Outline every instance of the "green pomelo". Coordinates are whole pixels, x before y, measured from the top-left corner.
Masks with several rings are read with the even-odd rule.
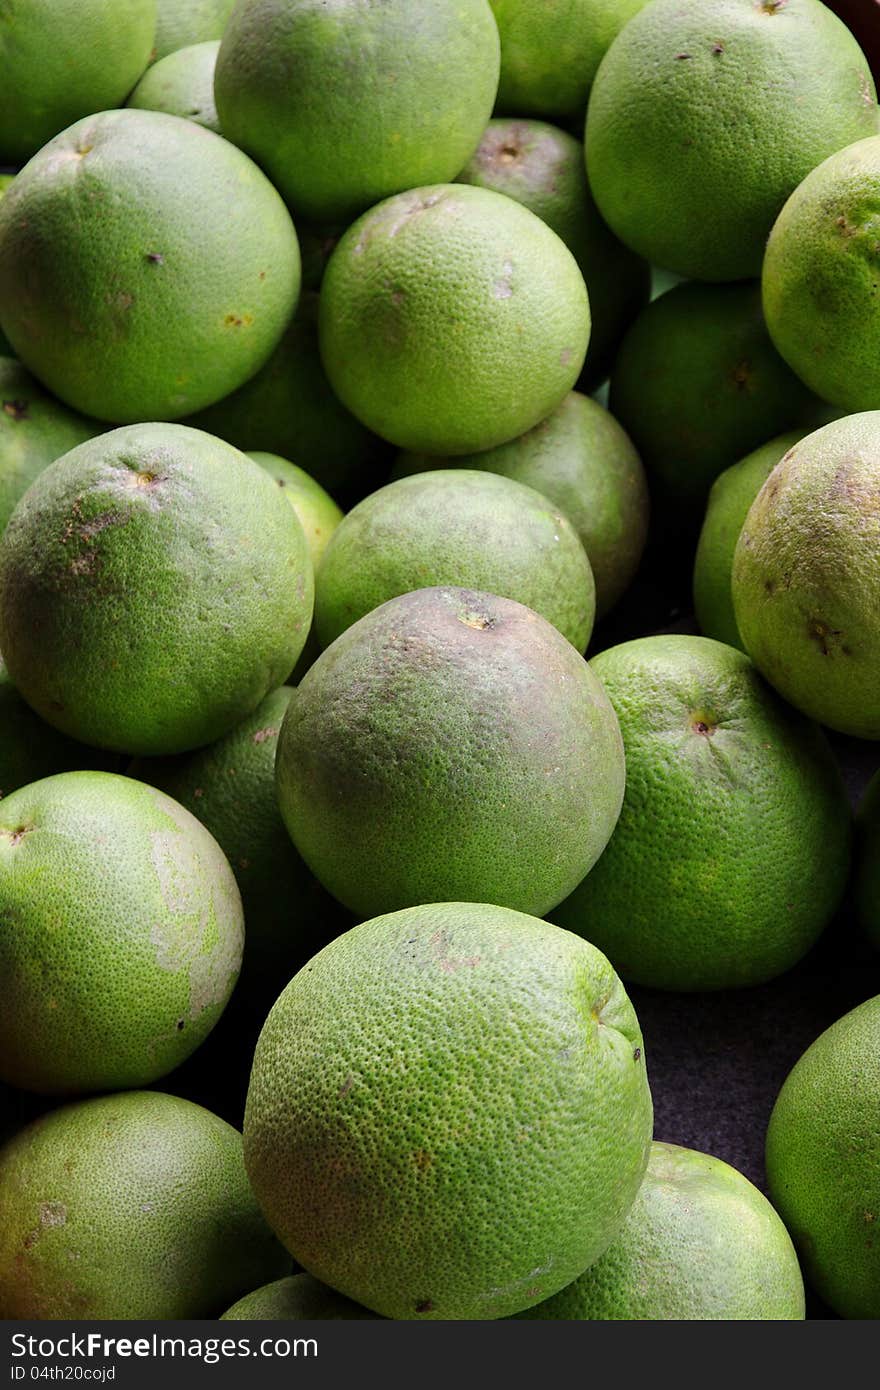
[[[804,436],[802,432],[794,432],[773,439],[721,473],[712,487],[695,557],[693,580],[693,597],[697,619],[703,635],[744,650],[733,606],[732,573],[736,545],[749,509],[770,473],[788,450]]]
[[[0,70],[4,76],[0,89],[0,162],[22,163],[62,130],[90,113],[121,105],[149,63],[156,28],[157,0],[24,0],[7,0],[0,10]]]
[[[136,1091],[69,1104],[32,1123],[0,1150],[0,1316],[12,1320],[155,1320],[211,1318],[254,1285],[282,1274],[289,1262],[267,1228],[246,1180],[240,1134],[216,1115],[188,1101],[162,1093]]]
[[[767,1135],[766,1162],[771,1198],[790,1231],[801,1256],[807,1280],[840,1317],[856,1319],[880,1319],[880,1243],[877,1238],[880,1205],[880,996],[870,999],[837,1021],[814,1042],[791,1071],[774,1106]]]
[[[263,166],[290,206],[308,221],[346,222],[382,199],[410,188],[452,180],[470,157],[492,112],[499,72],[499,35],[487,0],[431,0],[430,5],[413,5],[412,0],[385,0],[380,4],[347,0],[240,0],[226,29],[217,66],[216,99],[224,133]]]
[[[570,893],[602,851],[614,827],[623,797],[624,761],[617,722],[603,688],[571,644],[540,616],[512,600],[461,589],[422,589],[388,601],[345,631],[308,671],[294,695],[279,739],[276,773],[280,809],[296,846],[318,878],[338,900],[362,917],[430,901],[494,902],[540,916]]]
[[[317,568],[332,536],[343,519],[343,512],[324,488],[302,468],[271,452],[253,451],[248,456],[270,474],[293,508],[304,531],[313,568]]]
[[[880,411],[844,417],[817,430],[792,447],[770,475],[750,509],[735,550],[732,587],[736,619],[747,651],[765,676],[792,705],[832,728],[861,738],[880,738],[880,477],[880,415]]]
[[[45,391],[23,366],[14,358],[0,357],[0,534],[3,531],[16,504],[40,472],[57,458],[101,431],[103,426],[72,411]]]
[[[300,1273],[273,1282],[245,1296],[223,1314],[221,1320],[261,1320],[284,1321],[340,1320],[374,1320],[376,1315],[305,1273]]]
[[[720,281],[759,276],[766,240],[784,201],[817,164],[847,144],[876,133],[876,91],[867,60],[846,25],[817,0],[654,0],[631,20],[609,48],[592,88],[586,127],[586,157],[592,192],[603,216],[622,241],[647,259],[686,277]]]
[[[20,788],[56,773],[79,770],[113,771],[117,760],[114,756],[86,746],[62,735],[36,715],[15,688],[3,661],[0,656],[0,798],[4,798]]]
[[[776,435],[794,428],[821,408],[776,352],[764,324],[758,283],[723,285],[684,283],[655,299],[634,323],[624,339],[611,375],[610,410],[633,439],[651,479],[657,483],[658,501],[690,518],[702,513],[712,482],[721,471]]]
[[[124,427],[82,444],[42,472],[19,503],[0,542],[0,646],[14,683],[35,711],[62,732],[103,748],[144,755],[181,752],[213,741],[231,729],[287,677],[303,647],[312,617],[313,575],[305,536],[293,510],[265,470],[223,442],[185,426],[159,424]]]
[[[519,1315],[531,1319],[595,1320],[802,1320],[805,1315],[804,1287],[797,1256],[784,1225],[766,1198],[742,1174],[719,1159],[686,1148],[654,1142],[643,1182],[621,1233],[602,1257],[574,1282],[551,1299]]]
[[[598,945],[625,979],[654,988],[703,991],[757,985],[791,968],[810,948],[832,916],[844,891],[849,867],[850,813],[841,774],[820,729],[779,701],[743,653],[702,637],[663,635],[628,642],[599,654],[591,664],[618,715],[626,753],[626,793],[619,823],[599,862],[552,918]]]
[[[339,401],[328,381],[320,359],[317,329],[317,295],[306,294],[274,353],[263,368],[252,379],[227,398],[189,418],[187,423],[216,435],[243,450],[267,452],[291,459],[335,496],[362,495],[372,487],[371,476],[386,446],[365,428]]]
[[[374,431],[397,446],[437,454],[462,454],[490,448],[524,433],[555,409],[579,377],[589,340],[590,314],[586,289],[576,261],[561,239],[528,209],[501,194],[467,185],[439,185],[408,192],[374,207],[346,231],[329,261],[321,293],[319,326],[322,357],[332,386],[349,409]]]
[[[247,929],[241,978],[231,1006],[232,1014],[263,1019],[283,983],[341,927],[339,908],[313,878],[291,843],[280,814],[275,793],[275,754],[280,730],[293,690],[284,686],[265,697],[256,710],[219,741],[206,748],[175,758],[138,760],[131,773],[163,791],[191,812],[212,833],[228,860],[240,889]]]
[[[501,111],[567,120],[582,120],[590,89],[604,53],[624,25],[645,4],[645,0],[547,0],[536,6],[533,0],[490,0],[501,38],[501,73],[496,107]]]
[[[157,0],[157,20],[153,59],[159,60],[176,51],[203,42],[221,39],[227,22],[236,0]]]
[[[649,501],[644,471],[631,441],[615,419],[594,400],[572,391],[551,415],[520,437],[486,452],[444,459],[404,452],[399,455],[391,476],[397,478],[437,468],[463,467],[497,473],[537,490],[563,512],[572,523],[589,558],[595,581],[597,618],[608,612],[628,587],[638,567],[647,536]]]
[[[219,41],[196,44],[174,51],[149,68],[129,97],[126,105],[133,108],[162,112],[191,120],[219,134],[220,127],[213,94],[214,74]]]
[[[835,153],[811,173],[793,193],[777,219],[767,246],[763,272],[763,298],[768,327],[778,350],[799,376],[821,397],[850,412],[880,409],[880,241],[877,217],[880,204],[880,134]]]
[[[604,223],[593,200],[586,179],[583,144],[558,128],[538,121],[492,120],[477,150],[457,180],[504,194],[523,204],[556,232],[574,255],[587,286],[592,323],[590,341],[580,383],[586,392],[594,388],[607,376],[624,331],[649,300],[650,267],[621,244]]]
[[[297,1260],[314,1276],[380,1314],[404,1320],[503,1318],[553,1294],[599,1257],[618,1233],[637,1192],[647,1160],[653,1118],[640,1030],[632,1006],[607,960],[589,944],[534,918],[496,906],[452,902],[417,907],[363,923],[327,946],[288,985],[270,1014],[257,1045],[245,1114],[245,1160],[250,1181],[269,1223]]]
[[[586,650],[595,617],[595,586],[589,561],[572,523],[541,494],[526,485],[487,471],[452,469],[419,473],[393,482],[363,500],[345,518],[332,537],[316,576],[315,625],[320,644],[326,647],[355,622],[390,599],[415,589],[446,585],[483,591],[518,601],[537,612],[560,631],[581,653]]]
[[[50,390],[76,409],[110,422],[180,418],[229,394],[257,372],[275,348],[296,305],[300,284],[300,258],[294,226],[278,194],[253,162],[219,136],[188,120],[153,111],[119,110],[88,117],[56,137],[32,159],[0,202],[0,323],[16,353]]]
[[[170,797],[131,779],[101,772],[63,772],[27,786],[0,801],[0,970],[8,991],[0,1024],[0,1076],[10,1084],[52,1095],[149,1085],[175,1068],[203,1041],[221,1015],[238,977],[244,940],[241,901],[231,870],[217,842],[199,822]]]
[[[856,866],[854,878],[854,889],[856,908],[862,928],[876,947],[880,950],[880,774],[875,774],[868,786],[860,805],[856,821]]]

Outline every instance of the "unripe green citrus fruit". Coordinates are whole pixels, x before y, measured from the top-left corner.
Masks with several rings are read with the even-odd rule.
[[[489,472],[454,469],[420,473],[394,481],[357,504],[334,533],[316,576],[315,627],[322,646],[329,646],[346,628],[389,599],[418,588],[447,585],[476,589],[519,601],[551,622],[582,653],[591,635],[595,610],[595,586],[587,555],[570,521],[535,489]]]
[[[632,1006],[607,960],[590,945],[535,918],[486,904],[436,903],[374,919],[337,938],[292,979],[270,1014],[257,1045],[245,1116],[245,1158],[249,1179],[270,1224],[297,1260],[313,1275],[380,1314],[400,1319],[502,1318],[556,1292],[600,1255],[617,1234],[636,1194],[647,1161],[652,1115],[641,1034]]]
[[[40,472],[53,461],[100,431],[102,426],[69,409],[50,395],[16,359],[0,356],[0,534],[4,528],[17,502]]]
[[[32,1123],[0,1150],[0,1316],[13,1319],[150,1320],[210,1318],[258,1282],[281,1275],[288,1261],[266,1226],[245,1178],[240,1135],[222,1119],[189,1101],[157,1092],[134,1091],[70,1104]]]
[[[863,738],[880,738],[880,454],[880,410],[846,417],[820,428],[793,446],[772,472],[751,506],[738,541],[734,559],[732,588],[736,618],[747,651],[765,676],[790,703],[827,726]]]
[[[244,940],[241,900],[226,858],[209,832],[177,802],[144,784],[106,772],[62,773],[23,788],[0,801],[0,968],[8,990],[0,1027],[0,1075],[11,1084],[51,1095],[128,1088],[149,1084],[171,1071],[203,1041],[221,1014],[238,977]]]
[[[372,209],[346,231],[330,258],[321,290],[319,330],[322,356],[330,382],[344,403],[371,429],[398,446],[438,454],[461,454],[489,448],[525,432],[554,410],[578,379],[589,340],[590,316],[586,287],[571,252],[551,229],[525,207],[500,194],[466,185],[438,185],[406,192]]]
[[[697,619],[703,635],[744,650],[744,644],[737,625],[732,596],[732,567],[737,541],[750,508],[766,479],[787,451],[804,435],[800,432],[793,432],[771,440],[722,472],[712,486],[696,553],[693,577],[693,597]]]
[[[174,0],[157,0],[157,20],[153,59],[159,60],[176,51],[192,45],[220,39],[236,0]]]
[[[261,367],[276,346],[295,307],[300,287],[300,259],[295,230],[283,202],[263,174],[240,150],[193,122],[158,112],[121,109],[90,116],[57,136],[35,156],[0,202],[0,322],[17,355],[61,400],[85,413],[111,422],[180,418],[237,389]]]
[[[4,75],[0,91],[0,162],[22,163],[61,130],[90,113],[121,105],[149,62],[157,23],[157,0],[36,0],[8,0],[0,14],[0,69]]]
[[[389,601],[344,632],[307,672],[292,699],[279,741],[276,765],[279,805],[294,842],[317,877],[346,907],[363,916],[429,901],[489,901],[542,915],[571,891],[601,853],[615,824],[623,795],[624,765],[617,723],[602,687],[574,648],[544,619],[515,601],[465,589],[421,589]]]
[[[880,277],[880,241],[877,229],[877,207],[880,200],[880,134],[838,151],[816,168],[792,194],[775,223],[767,247],[763,272],[763,298],[768,327],[778,350],[799,376],[821,397],[850,412],[880,409],[880,303],[877,284]]]
[[[214,72],[220,41],[210,41],[175,50],[149,68],[128,98],[126,105],[133,108],[163,112],[191,120],[219,134],[220,127],[213,94]]]
[[[85,769],[114,771],[118,761],[114,756],[67,738],[37,716],[15,688],[3,661],[0,656],[0,798],[4,798],[20,788],[56,773]]]
[[[521,1318],[579,1320],[802,1320],[805,1315],[804,1287],[797,1256],[785,1226],[763,1194],[735,1169],[718,1159],[687,1148],[654,1142],[641,1188],[620,1234],[601,1258],[573,1283],[552,1298],[522,1313]]]
[[[76,448],[41,473],[16,508],[0,544],[0,646],[14,682],[27,701],[49,723],[84,742],[124,752],[150,754],[178,752],[210,742],[227,732],[288,676],[305,642],[312,614],[313,576],[304,533],[293,511],[267,473],[236,450],[207,434],[178,425],[141,425],[112,431]]]
[[[787,1078],[774,1107],[767,1134],[766,1162],[770,1193],[799,1250],[807,1279],[834,1311],[844,1318],[873,1319],[880,1317],[880,1243],[876,1237],[880,1215],[880,996],[866,1001],[832,1025],[806,1051]]]
[[[309,221],[344,223],[382,199],[406,189],[453,179],[474,151],[493,108],[499,73],[499,35],[487,0],[434,0],[427,6],[401,0],[365,4],[357,0],[273,0],[240,0],[226,29],[217,66],[216,97],[224,133],[264,167],[291,207]]]
[[[588,556],[595,581],[597,618],[608,612],[626,590],[638,567],[647,535],[649,506],[647,486],[641,462],[628,436],[609,412],[592,399],[572,391],[554,412],[521,437],[487,451],[442,460],[423,454],[400,452],[392,474],[395,479],[442,466],[486,470],[522,483],[543,494],[569,518]]]
[[[767,236],[785,200],[812,169],[835,150],[876,132],[876,91],[867,61],[849,30],[820,0],[656,0],[652,0],[625,27],[608,49],[592,88],[586,127],[587,164],[593,195],[608,224],[624,243],[651,261],[687,277],[706,280],[736,280],[759,275]]]
[[[523,204],[558,234],[575,257],[587,286],[591,316],[591,337],[580,383],[585,391],[593,388],[607,376],[624,331],[649,298],[650,269],[612,234],[598,212],[587,183],[583,145],[566,132],[544,122],[515,119],[491,120],[474,155],[459,175],[458,181],[497,191]]]
[[[302,468],[271,452],[250,451],[248,456],[262,467],[274,480],[292,507],[304,531],[313,568],[317,568],[332,536],[343,519],[343,512],[324,488]]]
[[[261,1320],[284,1321],[339,1320],[372,1320],[378,1316],[305,1273],[300,1273],[273,1282],[245,1296],[223,1314],[221,1320]]]
[[[821,730],[779,701],[743,653],[702,637],[663,635],[628,642],[599,654],[592,664],[618,715],[626,753],[627,783],[621,819],[599,862],[552,918],[598,945],[625,979],[656,988],[702,991],[758,984],[794,966],[829,922],[844,892],[849,866],[850,814],[842,778]]]

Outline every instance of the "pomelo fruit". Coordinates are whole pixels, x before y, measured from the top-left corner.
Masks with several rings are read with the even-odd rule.
[[[101,431],[102,426],[69,409],[45,391],[36,379],[14,358],[0,357],[0,534],[5,527],[16,504],[40,472],[54,460]]]
[[[437,470],[398,479],[365,499],[350,512],[332,536],[316,576],[315,627],[321,646],[329,646],[342,632],[384,602],[415,589],[446,585],[475,589],[517,600],[550,621],[581,653],[586,650],[595,617],[595,587],[589,560],[572,524],[563,513],[533,488],[494,473],[463,469]]]
[[[592,321],[590,341],[581,379],[583,390],[591,390],[606,377],[624,332],[649,299],[650,270],[646,262],[637,257],[612,234],[598,212],[587,183],[583,144],[564,131],[543,122],[518,119],[497,119],[490,122],[474,155],[459,175],[458,181],[489,189],[512,198],[529,208],[558,234],[575,257],[587,286]]]
[[[804,436],[800,431],[774,438],[722,472],[712,486],[695,557],[693,580],[693,597],[697,619],[703,635],[744,650],[744,646],[736,620],[732,594],[732,567],[737,541],[750,508],[766,479],[787,451]]]
[[[149,63],[157,22],[156,0],[50,0],[11,0],[0,11],[0,67],[4,76],[0,92],[0,162],[22,163],[53,137],[86,114],[121,105]]]
[[[647,1162],[652,1118],[642,1039],[634,1010],[607,959],[584,941],[524,914],[485,904],[436,903],[376,918],[337,938],[292,979],[270,1014],[257,1045],[245,1114],[245,1162],[252,1186],[271,1227],[307,1272],[376,1312],[401,1320],[503,1318],[547,1297],[581,1273],[615,1238],[634,1199]]]
[[[702,0],[698,6],[683,0],[651,0],[623,29],[605,55],[591,92],[586,127],[586,158],[593,195],[611,229],[638,254],[683,276],[703,280],[738,280],[759,275],[767,236],[785,200],[816,165],[835,151],[876,131],[876,91],[868,63],[849,29],[819,0]]]
[[[188,418],[187,423],[213,434],[243,450],[273,453],[294,462],[336,497],[360,497],[372,489],[372,481],[387,447],[344,407],[329,384],[320,359],[317,328],[317,295],[306,294],[274,353],[262,369],[242,387],[218,403]]]
[[[208,743],[225,734],[287,677],[304,645],[312,615],[313,577],[305,536],[292,508],[263,469],[225,443],[185,426],[160,424],[123,427],[80,445],[41,473],[17,506],[0,543],[0,646],[14,683],[31,706],[52,725],[86,743],[134,754],[170,754]]]
[[[115,770],[115,756],[79,743],[62,735],[36,715],[15,688],[3,661],[0,656],[0,799],[28,784],[57,773],[78,770]]]
[[[240,150],[194,122],[159,112],[121,109],[87,117],[56,137],[32,159],[0,202],[0,322],[17,355],[62,401],[87,414],[116,423],[180,418],[229,394],[257,372],[275,348],[296,305],[300,282],[300,258],[295,230],[282,200],[260,170]]]
[[[530,0],[490,0],[501,38],[501,71],[496,108],[509,114],[542,116],[566,121],[582,119],[590,89],[602,57],[619,31],[644,4],[646,0],[550,0],[536,7]]]
[[[856,868],[854,878],[854,892],[857,911],[862,928],[876,947],[880,950],[880,774],[875,774],[868,786],[861,802],[856,819],[857,837]]]
[[[735,550],[732,587],[736,619],[747,651],[765,676],[790,703],[831,728],[862,738],[880,738],[880,457],[880,414],[880,410],[841,418],[813,432],[792,447],[769,476],[748,513]]]
[[[216,1115],[183,1099],[156,1092],[135,1091],[72,1103],[32,1123],[0,1150],[0,1316],[12,1319],[209,1319],[257,1283],[282,1275],[289,1262],[266,1226],[247,1183],[239,1133]]]
[[[702,991],[755,985],[783,973],[803,956],[828,923],[844,892],[849,867],[850,815],[843,780],[821,730],[778,700],[744,653],[702,637],[663,635],[628,642],[599,654],[591,664],[618,714],[626,755],[626,793],[619,823],[600,861],[552,917],[559,924],[586,937],[606,953],[624,979],[661,989]]]
[[[314,569],[316,569],[333,534],[343,519],[343,512],[324,488],[302,468],[282,457],[270,452],[250,451],[248,456],[263,468],[274,480],[292,507],[303,529]]]
[[[154,60],[159,60],[176,51],[189,46],[221,38],[236,0],[182,0],[157,0],[157,21],[154,48]]]
[[[126,105],[138,109],[163,112],[191,120],[219,134],[220,127],[213,94],[214,71],[220,41],[210,41],[189,46],[172,52],[148,69],[129,97]]]
[[[487,0],[431,0],[429,7],[402,0],[363,4],[361,0],[295,0],[240,0],[225,31],[217,66],[216,99],[224,133],[262,165],[294,211],[312,222],[346,222],[382,199],[410,188],[453,180],[475,149],[494,105],[499,74],[498,32]]]
[[[770,1193],[799,1250],[808,1281],[839,1316],[856,1319],[880,1318],[880,1243],[877,1238],[877,1224],[880,1219],[880,1150],[877,1139],[880,1128],[880,996],[868,1000],[837,1021],[812,1044],[791,1071],[776,1101],[767,1133],[766,1162]]]
[[[567,895],[595,862],[611,835],[623,798],[624,760],[617,722],[600,682],[569,642],[539,615],[511,600],[466,589],[422,589],[390,600],[345,631],[306,673],[292,698],[279,740],[275,770],[280,808],[295,844],[317,877],[338,900],[362,917],[430,901],[486,901],[542,915]]]
[[[240,890],[247,929],[241,978],[231,1005],[231,1013],[249,1023],[256,1016],[261,1024],[281,985],[343,925],[341,910],[315,880],[290,841],[277,805],[274,767],[278,735],[293,692],[286,686],[270,693],[255,710],[223,738],[206,748],[174,758],[137,760],[131,774],[160,789],[192,813],[212,834],[227,857]]]
[[[763,302],[769,329],[777,348],[792,368],[819,396],[850,412],[880,409],[880,243],[877,226],[877,208],[880,201],[880,135],[875,134],[833,154],[805,178],[786,203],[770,234],[763,269]]]
[[[321,353],[331,385],[350,410],[370,428],[399,447],[439,454],[462,454],[490,448],[530,429],[559,405],[580,375],[589,339],[590,315],[586,289],[575,259],[560,238],[528,209],[501,194],[467,185],[437,185],[403,193],[370,210],[347,230],[330,258],[322,286],[319,315]]]
[[[774,349],[762,317],[760,289],[757,283],[714,285],[683,283],[651,302],[626,334],[612,370],[609,403],[611,411],[632,438],[658,494],[658,502],[695,521],[702,512],[712,483],[721,471],[774,436],[793,428],[821,407]]]
[[[797,1256],[786,1228],[765,1196],[738,1171],[717,1158],[687,1148],[654,1142],[643,1182],[621,1232],[603,1256],[578,1279],[549,1300],[520,1314],[520,1318],[578,1320],[802,1320],[805,1315],[804,1287]]]
[[[0,968],[7,992],[0,1024],[0,1076],[8,1083],[39,1092],[60,1095],[144,1086],[167,1074],[199,1046],[219,1018],[238,977],[244,940],[241,900],[230,868],[216,841],[198,821],[168,796],[132,779],[101,772],[74,771],[32,783],[0,801]]]
[[[399,453],[391,477],[402,477],[442,466],[487,470],[534,488],[561,509],[573,524],[588,555],[595,580],[597,618],[610,611],[630,584],[640,561],[648,530],[649,500],[643,467],[629,437],[607,410],[590,398],[572,391],[548,417],[519,438],[485,452],[443,459],[407,452]]]
[[[262,1320],[285,1321],[338,1320],[373,1320],[378,1316],[305,1273],[299,1273],[270,1283],[242,1298],[222,1315],[221,1320]]]

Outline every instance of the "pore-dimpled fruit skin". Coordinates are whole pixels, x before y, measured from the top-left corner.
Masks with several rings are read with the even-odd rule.
[[[382,0],[381,4],[347,0],[240,0],[224,35],[217,68],[216,95],[223,132],[260,162],[295,212],[310,221],[346,223],[369,206],[404,189],[453,179],[474,151],[493,107],[499,72],[499,35],[487,0],[433,0],[427,5],[405,0]]]
[[[519,1316],[532,1319],[594,1320],[802,1320],[805,1315],[804,1283],[790,1236],[768,1200],[742,1174],[717,1158],[678,1146],[654,1142],[641,1188],[619,1236],[599,1260],[559,1294]]]
[[[777,348],[798,375],[821,397],[849,412],[880,409],[880,298],[877,291],[880,257],[876,215],[880,200],[880,134],[838,151],[815,169],[793,193],[777,219],[769,240],[763,268],[763,300],[767,323]]]
[[[101,431],[102,425],[70,410],[44,390],[36,379],[14,358],[0,356],[0,534],[4,528],[17,502],[39,473],[54,460]]]
[[[0,798],[5,798],[18,789],[38,780],[61,772],[87,769],[117,771],[115,755],[88,747],[61,734],[38,717],[15,688],[0,656]]]
[[[211,742],[229,730],[288,676],[305,642],[313,611],[313,573],[305,536],[295,514],[269,475],[241,452],[208,435],[181,425],[126,426],[86,442],[43,471],[18,505],[0,543],[0,646],[15,685],[43,718],[72,737],[117,751],[146,755],[179,752]]]
[[[808,1281],[839,1316],[855,1319],[880,1318],[880,1243],[876,1236],[880,1217],[880,996],[869,999],[833,1024],[806,1051],[787,1078],[774,1107],[767,1134],[766,1163],[770,1194],[799,1250]]]
[[[736,619],[747,651],[764,675],[791,704],[833,729],[861,738],[880,739],[880,527],[880,410],[845,417],[820,428],[793,446],[771,473],[748,512],[735,550],[732,587]]]
[[[0,201],[0,323],[16,354],[46,386],[73,408],[112,423],[176,419],[208,405],[240,387],[269,358],[297,304],[301,272],[297,235],[281,198],[257,166],[227,141],[192,121],[161,112],[127,109],[91,115],[58,135],[33,158]]]
[[[591,663],[617,712],[626,751],[627,785],[621,818],[600,861],[552,918],[603,949],[623,978],[651,987],[679,990],[734,988],[764,982],[796,964],[829,921],[844,891],[849,867],[850,817],[844,785],[833,755],[819,728],[780,701],[742,652],[702,637],[662,635],[628,642],[599,654]]]
[[[466,589],[421,589],[390,600],[345,631],[307,672],[292,698],[279,740],[275,771],[281,811],[295,844],[320,881],[351,910],[363,917],[429,901],[490,901],[541,916],[572,890],[602,852],[616,821],[623,795],[624,765],[618,725],[602,686],[572,645],[542,617],[515,601]]]
[[[181,0],[157,0],[157,19],[154,49],[154,59],[159,60],[172,53],[188,46],[221,39],[227,22],[235,4],[235,0],[186,0],[182,5]]]
[[[361,217],[342,237],[327,266],[321,292],[319,326],[322,357],[331,385],[349,409],[371,429],[399,447],[437,454],[460,454],[493,447],[530,429],[560,404],[580,375],[589,340],[590,316],[586,287],[574,257],[556,233],[525,207],[501,194],[468,185],[439,185],[412,190],[385,201]]]
[[[346,516],[330,541],[316,578],[315,626],[322,645],[327,647],[344,629],[389,599],[417,588],[447,584],[476,589],[514,599],[544,616],[582,653],[587,649],[595,612],[595,585],[587,556],[571,522],[542,495],[526,485],[485,471],[440,469],[399,479],[367,497]]]
[[[654,0],[629,22],[607,51],[592,89],[586,127],[587,166],[594,197],[611,228],[631,248],[658,265],[697,280],[736,280],[759,275],[767,236],[784,201],[818,163],[847,144],[876,133],[876,91],[867,61],[848,28],[818,0]]]
[[[269,1016],[256,1050],[245,1115],[245,1159],[250,1181],[270,1224],[297,1260],[314,1276],[385,1316],[408,1320],[502,1318],[546,1297],[571,1281],[610,1244],[633,1201],[647,1161],[652,1115],[641,1034],[632,1006],[607,960],[586,942],[526,915],[483,904],[437,903],[374,919],[337,938],[291,981]]]
[[[173,1069],[203,1041],[221,1015],[238,976],[244,939],[241,902],[230,867],[215,839],[189,812],[166,795],[131,779],[101,772],[67,772],[26,786],[0,802],[0,966],[7,993],[0,1025],[0,1076],[11,1084],[52,1095],[145,1086]]]
[[[245,1177],[240,1134],[219,1117],[187,1100],[156,1092],[134,1091],[70,1104],[30,1124],[0,1150],[0,1317],[12,1319],[156,1320],[218,1317],[224,1307],[260,1282],[280,1276],[290,1263],[266,1226]]]
[[[378,1316],[305,1273],[299,1273],[273,1282],[245,1296],[223,1314],[221,1320],[267,1320],[271,1321],[336,1320],[373,1320]]]
[[[4,75],[0,91],[0,162],[20,163],[32,156],[45,142],[82,116],[122,104],[150,60],[157,20],[157,0],[28,0],[10,0],[0,14],[0,69]]]
[[[164,112],[191,120],[217,133],[221,133],[213,93],[214,72],[220,41],[208,41],[175,51],[152,66],[143,77],[129,97],[126,105],[133,108]]]

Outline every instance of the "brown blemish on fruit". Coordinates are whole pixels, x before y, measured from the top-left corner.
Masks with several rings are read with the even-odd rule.
[[[253,316],[247,313],[240,315],[230,312],[224,317],[224,325],[227,327],[250,327],[253,323]]]
[[[572,349],[567,347],[560,352],[560,363],[563,367],[568,366],[571,361],[573,353],[572,354]]]
[[[722,54],[724,51],[724,44],[718,42],[713,45],[712,50],[713,54],[718,55]]]
[[[89,144],[77,146],[74,153],[80,157],[83,158],[93,150],[93,145]]]
[[[338,1094],[338,1099],[344,1099],[349,1094],[352,1089],[354,1084],[354,1079],[350,1073],[340,1088]]]
[[[864,1211],[864,1221],[867,1223],[873,1223],[876,1218],[875,1213],[868,1211]]]
[[[426,1171],[433,1166],[433,1159],[432,1155],[425,1151],[420,1149],[415,1151],[412,1156],[415,1166],[421,1171]]]
[[[829,656],[836,639],[842,636],[842,630],[832,629],[826,624],[820,620],[810,619],[808,623],[808,635],[818,646],[823,656]]]
[[[496,620],[490,615],[479,613],[473,610],[465,610],[458,615],[461,623],[473,629],[482,631],[489,630],[494,627]]]
[[[418,1313],[425,1313],[433,1311],[434,1306],[432,1300],[428,1299],[424,1299],[415,1304],[415,1311]]]
[[[771,15],[778,13],[787,5],[788,0],[759,0],[755,7],[764,13]]]
[[[692,57],[692,55],[688,53],[679,53],[675,55],[675,61],[690,60]]]
[[[146,259],[149,263],[160,266],[164,264],[164,257],[161,253],[155,252],[150,252],[146,254]]]
[[[389,239],[395,237],[410,219],[435,206],[445,199],[446,194],[436,193],[428,196],[417,196],[393,223],[388,232]],[[364,248],[359,242],[354,249],[357,254]]]
[[[268,727],[257,731],[252,737],[252,742],[258,746],[271,738],[277,737],[279,731],[277,727]]]
[[[134,303],[134,296],[127,292],[120,292],[113,299],[107,301],[113,303],[116,308],[125,312],[131,309]]]
[[[849,221],[845,215],[841,214],[835,219],[835,224],[840,230],[842,236],[847,237],[855,236],[858,230],[857,226]]]
[[[498,162],[507,165],[515,161],[518,157],[520,152],[518,148],[509,142],[503,145],[498,152]]]
[[[29,418],[29,403],[20,399],[18,400],[4,400],[2,406],[4,413],[15,422],[20,422]]]
[[[634,1048],[633,1057],[634,1062],[638,1062],[641,1058],[642,1052],[640,1047]]]
[[[749,383],[751,378],[751,365],[747,359],[743,359],[735,367],[732,373],[732,378],[736,387],[740,391],[745,390]]]
[[[469,957],[450,957],[449,952],[449,943],[447,933],[441,930],[436,932],[431,938],[429,944],[435,959],[441,970],[445,973],[454,973],[463,968],[474,968],[479,966],[481,958],[477,956]]]
[[[404,303],[406,296],[404,291],[398,288],[393,291],[391,297],[391,302],[395,307],[399,307]]]
[[[13,830],[4,830],[0,831],[0,837],[8,839],[11,847],[19,845],[27,834],[36,827],[27,825],[18,827]]]

